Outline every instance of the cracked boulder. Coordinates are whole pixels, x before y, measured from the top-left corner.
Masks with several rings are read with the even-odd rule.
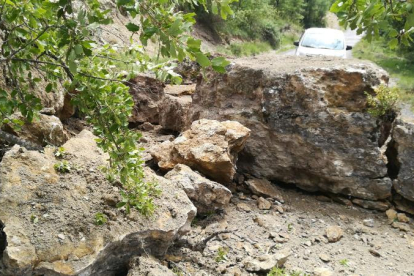
[[[385,199],[391,195],[392,182],[387,173],[387,158],[380,149],[383,134],[377,120],[367,113],[367,97],[365,92],[371,93],[376,86],[389,81],[386,72],[374,64],[357,60],[338,60],[334,58],[312,57],[294,57],[266,55],[256,57],[241,59],[229,66],[226,74],[208,73],[206,78],[201,79],[193,96],[191,120],[207,119],[218,120],[234,120],[251,129],[251,136],[247,142],[245,148],[239,155],[237,166],[240,172],[272,181],[293,184],[310,191],[320,190],[365,199],[374,200]]]
[[[188,124],[188,116],[191,105],[192,100],[190,95],[176,96],[170,95],[166,95],[160,105],[159,124],[165,129],[171,130],[179,132],[183,131]]]
[[[94,136],[88,131],[84,130],[80,134],[63,145],[66,151],[65,160],[70,168],[68,173],[57,173],[53,166],[62,160],[56,159],[51,148],[46,148],[44,154],[15,146],[5,154],[0,165],[0,224],[3,229],[0,248],[4,250],[0,261],[1,275],[119,275],[125,268],[132,257],[146,253],[156,256],[162,256],[175,239],[189,230],[190,224],[196,213],[196,209],[183,190],[179,189],[168,180],[158,176],[149,169],[145,168],[146,180],[158,182],[163,195],[153,200],[157,207],[153,216],[148,219],[133,209],[128,216],[123,210],[112,207],[119,193],[119,188],[109,183],[99,168],[106,163],[107,156],[97,147]],[[97,225],[95,215],[101,212],[108,221],[102,225]]]
[[[182,164],[178,164],[169,172],[164,176],[173,183],[176,184],[185,191],[187,195],[197,208],[197,214],[203,214],[208,213],[216,210],[223,209],[228,205],[232,196],[231,191],[222,185],[216,182],[207,179],[187,166]]]
[[[238,154],[243,148],[250,134],[250,130],[239,123],[234,121],[227,121],[221,122],[214,120],[207,120],[204,119],[193,122],[190,129],[184,132],[172,142],[168,141],[156,146],[151,149],[151,153],[161,169],[168,170],[172,169],[178,164],[184,164],[201,173],[211,179],[223,184],[226,184],[231,182],[236,172],[236,163]]]
[[[393,159],[393,167],[389,167],[394,173],[397,178],[394,182],[394,187],[398,194],[407,200],[414,202],[414,118],[401,117],[397,118],[393,129],[391,145],[393,151],[390,150],[390,159]]]

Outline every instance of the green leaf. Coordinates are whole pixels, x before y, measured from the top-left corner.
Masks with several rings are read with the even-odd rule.
[[[140,29],[141,28],[137,25],[131,22],[129,22],[126,26],[127,29],[132,32],[138,32]]]
[[[50,83],[46,86],[45,91],[49,93],[50,92],[52,91],[53,85],[54,84]]]
[[[388,44],[388,45],[391,49],[395,49],[398,45],[398,39],[396,38],[392,39]]]
[[[83,54],[83,49],[82,45],[78,44],[79,45],[75,45],[75,47],[74,47],[76,55],[78,55],[78,56]]]
[[[203,67],[207,67],[211,65],[211,63],[209,59],[204,54],[200,52],[201,53],[196,53],[194,54],[196,58],[196,61]]]

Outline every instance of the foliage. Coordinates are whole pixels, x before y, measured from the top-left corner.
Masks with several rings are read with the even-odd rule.
[[[398,93],[398,88],[395,87],[391,88],[384,85],[379,85],[374,91],[376,95],[371,95],[370,93],[366,92],[369,107],[368,112],[375,117],[386,119],[394,119],[396,113],[397,107],[398,96],[399,92]]]
[[[387,43],[384,38],[379,39],[370,43],[364,39],[359,42],[353,49],[353,56],[362,59],[367,59],[376,63],[387,71],[392,79],[396,80],[396,84],[399,89],[399,99],[401,102],[410,104],[414,110],[414,73],[414,53],[408,53],[402,49],[392,50],[387,47]]]
[[[107,221],[107,220],[106,216],[102,213],[96,213],[95,216],[95,224],[98,225],[102,225],[106,223]]]
[[[38,223],[39,220],[37,216],[32,214],[30,218],[31,223],[35,224]]]
[[[389,48],[395,49],[400,43],[407,46],[413,41],[414,25],[414,10],[412,1],[399,1],[391,0],[387,1],[379,0],[360,1],[350,0],[338,0],[331,6],[331,11],[337,13],[341,22],[345,28],[357,29],[358,34],[365,33],[368,40],[370,41],[374,38],[379,38],[381,35],[387,38]]]
[[[343,259],[338,262],[343,266],[348,267],[349,266],[348,263],[349,261],[347,259]]]
[[[55,157],[61,159],[65,157],[66,156],[66,152],[64,147],[60,147],[56,149],[54,153]]]
[[[54,168],[57,172],[64,173],[69,173],[71,171],[71,167],[69,163],[65,160],[60,162],[59,162],[55,164],[54,163]]]
[[[215,260],[217,263],[226,261],[227,259],[227,255],[229,251],[229,249],[228,248],[220,247],[219,249],[218,247],[217,255],[215,259]]]
[[[69,95],[82,115],[94,126],[94,132],[98,137],[98,145],[110,155],[110,164],[107,170],[108,179],[121,181],[123,187],[122,191],[123,201],[129,207],[135,207],[144,214],[149,215],[154,208],[151,198],[160,193],[152,183],[148,184],[143,181],[142,161],[140,155],[141,150],[136,145],[139,134],[132,132],[128,129],[128,118],[131,113],[133,102],[126,85],[129,79],[141,72],[152,72],[161,80],[170,79],[174,82],[180,82],[181,78],[172,71],[175,60],[181,61],[187,58],[195,60],[203,67],[211,66],[222,73],[228,62],[222,58],[209,59],[200,49],[201,41],[194,39],[189,32],[195,22],[194,13],[177,12],[178,5],[189,3],[206,8],[207,0],[117,0],[117,8],[124,14],[130,15],[131,21],[125,26],[131,33],[131,44],[123,48],[118,45],[103,45],[99,43],[97,33],[104,26],[112,23],[111,10],[107,10],[98,0],[75,1],[71,0],[1,0],[0,5],[0,63],[7,86],[7,90],[0,90],[0,127],[14,112],[20,111],[30,122],[42,107],[41,102],[33,93],[33,87],[38,86],[42,80],[46,82],[45,92],[50,93],[63,88]],[[232,0],[212,0],[213,12],[225,18],[232,13],[229,5]],[[149,40],[158,41],[158,55],[154,59],[143,50]],[[63,162],[54,167],[63,172],[69,168]],[[133,43],[133,36],[139,37],[141,46]]]

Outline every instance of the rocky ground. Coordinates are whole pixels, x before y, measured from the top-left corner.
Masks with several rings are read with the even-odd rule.
[[[374,211],[360,208],[347,199],[318,194],[310,194],[297,189],[277,186],[278,199],[264,198],[255,190],[256,195],[245,185],[229,185],[234,194],[229,206],[220,212],[211,212],[193,220],[191,232],[183,238],[185,242],[179,243],[167,253],[164,263],[178,275],[266,275],[267,268],[284,262],[285,272],[294,275],[414,275],[414,226],[412,220],[400,212],[399,218],[389,210],[390,220],[385,211]],[[159,134],[157,128],[144,133],[143,144],[150,148],[162,141],[173,140],[174,136]],[[237,176],[238,182],[244,182],[244,176]],[[199,246],[207,238],[212,238],[203,246]],[[328,238],[327,233],[329,228],[330,233]]]

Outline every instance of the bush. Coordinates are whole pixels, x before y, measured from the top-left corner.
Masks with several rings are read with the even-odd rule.
[[[375,95],[366,92],[369,107],[368,112],[375,117],[388,121],[392,121],[395,117],[397,112],[397,103],[398,99],[399,89],[395,87],[391,88],[385,85],[381,85],[374,90]]]

